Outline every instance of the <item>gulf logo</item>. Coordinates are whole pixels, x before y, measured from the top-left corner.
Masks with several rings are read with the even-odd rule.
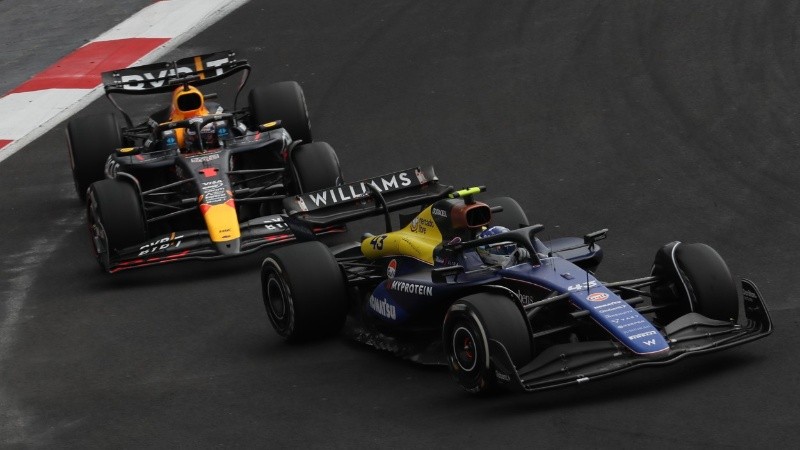
[[[598,302],[606,300],[609,296],[608,294],[601,292],[596,292],[598,293],[589,294],[591,295],[587,296],[587,300],[594,302]]]
[[[392,278],[395,276],[397,265],[396,259],[392,259],[389,263],[387,269],[387,276],[388,278]]]

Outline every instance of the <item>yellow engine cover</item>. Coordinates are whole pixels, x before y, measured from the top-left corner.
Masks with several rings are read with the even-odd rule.
[[[369,259],[374,259],[391,256],[408,256],[433,265],[434,261],[434,250],[442,241],[442,235],[431,215],[431,206],[419,213],[406,227],[396,231],[366,238],[362,241],[361,246],[362,253]]]

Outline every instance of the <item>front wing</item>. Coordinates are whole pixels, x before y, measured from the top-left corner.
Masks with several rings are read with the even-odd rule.
[[[218,244],[211,241],[207,230],[191,230],[180,233],[176,232],[155,238],[140,245],[130,247],[110,255],[107,272],[114,273],[122,270],[193,259],[221,259],[249,254],[265,247],[294,241],[296,237],[287,226],[282,215],[272,215],[254,219],[240,224],[240,250],[233,254],[222,254],[218,249]],[[346,231],[345,226],[316,227],[312,231],[318,236]]]
[[[741,282],[746,321],[742,324],[734,324],[709,319],[696,313],[690,313],[680,317],[665,327],[665,337],[671,346],[669,351],[650,356],[634,354],[615,341],[591,341],[557,345],[547,348],[529,363],[520,368],[515,368],[507,351],[500,342],[493,340],[489,342],[492,362],[499,382],[524,391],[536,391],[582,383],[610,376],[640,367],[657,366],[669,364],[691,355],[699,355],[740,345],[765,337],[772,333],[772,323],[762,296],[753,282],[742,278]]]

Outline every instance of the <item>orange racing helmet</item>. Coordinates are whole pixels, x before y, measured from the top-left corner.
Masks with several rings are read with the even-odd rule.
[[[187,85],[176,88],[173,92],[170,120],[173,121],[189,119],[198,116],[206,115],[209,113],[205,106],[203,94],[194,86]]]

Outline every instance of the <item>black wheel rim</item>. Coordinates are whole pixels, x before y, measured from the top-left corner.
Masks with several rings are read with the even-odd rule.
[[[453,356],[460,369],[466,372],[471,372],[475,370],[478,358],[475,338],[471,330],[463,326],[458,326],[453,333],[451,343]]]
[[[90,192],[88,197],[87,216],[88,229],[96,257],[103,268],[107,270],[109,263],[109,244],[105,230],[100,219],[100,213],[98,210],[98,205],[94,199],[94,195]]]
[[[268,277],[266,289],[267,293],[268,301],[270,309],[276,320],[281,321],[285,319],[287,307],[286,306],[285,290],[282,282],[278,279],[274,273]]]

